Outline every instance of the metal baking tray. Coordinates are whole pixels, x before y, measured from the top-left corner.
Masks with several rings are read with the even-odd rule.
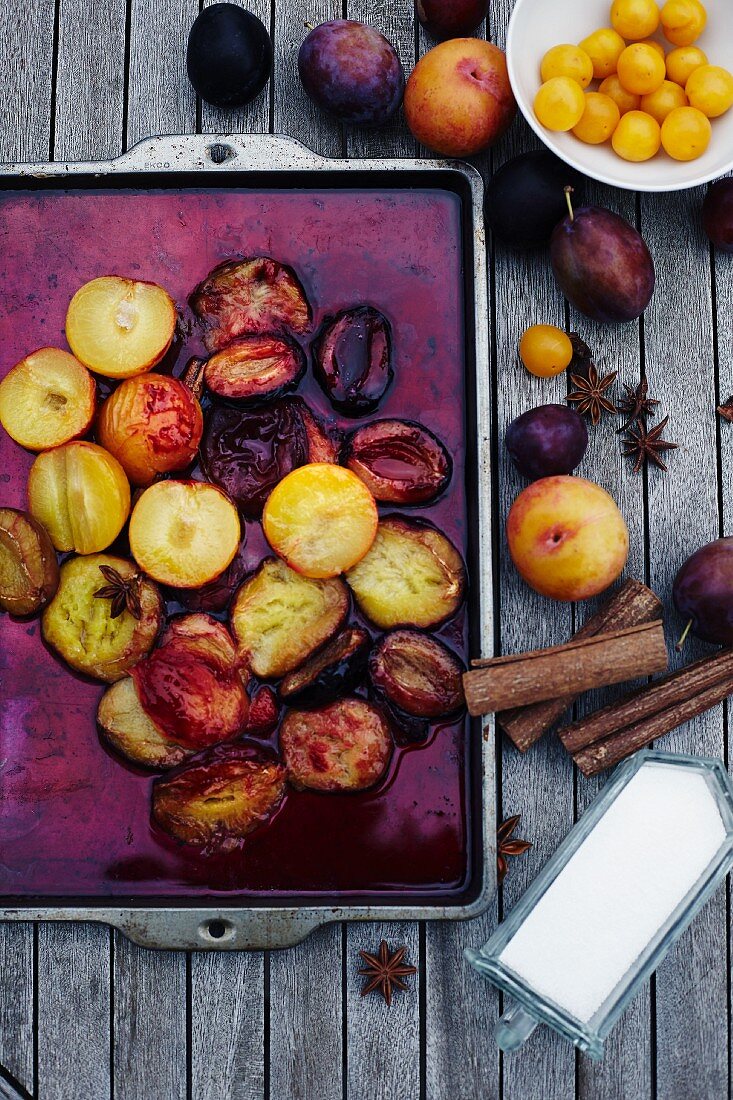
[[[134,236],[134,218],[127,222],[124,203],[134,194],[153,207],[158,195],[182,195],[174,232],[188,234],[186,196],[197,193],[223,212],[221,225],[209,214],[204,236],[216,238],[217,258],[242,251],[243,236],[263,234],[270,207],[291,203],[296,221],[306,194],[316,213],[350,199],[354,208],[379,222],[378,210],[409,203],[423,195],[450,196],[456,210],[455,268],[460,285],[453,304],[461,318],[465,385],[463,437],[455,440],[457,470],[462,470],[465,500],[464,545],[470,579],[466,636],[471,654],[491,655],[493,646],[492,525],[490,459],[490,379],[486,256],[480,175],[460,162],[404,159],[354,160],[321,158],[290,138],[266,135],[229,136],[197,135],[147,139],[114,161],[0,166],[0,205],[10,192],[27,200],[33,216],[21,218],[27,288],[32,303],[34,323],[45,324],[44,301],[51,302],[57,279],[33,259],[52,246],[61,251],[48,220],[66,207],[54,207],[53,196],[62,193],[79,199],[68,208],[84,227],[84,195],[118,195],[118,227],[121,237]],[[24,871],[50,855],[29,849],[25,862],[19,858],[35,811],[32,751],[18,745],[44,742],[44,751],[56,756],[57,775],[73,769],[76,714],[63,712],[63,723],[49,704],[47,685],[34,701],[34,667],[40,647],[36,626],[23,632],[37,634],[25,646],[25,669],[11,651],[18,632],[0,639],[0,920],[95,921],[112,925],[147,947],[256,949],[292,946],[325,922],[347,920],[468,919],[484,911],[496,889],[494,752],[492,724],[465,721],[459,734],[463,764],[462,808],[453,807],[455,816],[465,815],[466,868],[459,889],[369,889],[326,887],[277,890],[197,889],[156,890],[154,868],[131,876],[144,886],[77,891],[73,875],[56,890],[23,887]],[[403,228],[400,254],[411,278],[441,280],[442,272],[422,272],[409,251],[432,228],[413,212]],[[233,235],[225,216],[235,195],[258,199],[261,217],[246,219]],[[94,241],[100,266],[86,277],[115,269],[115,235],[106,224]],[[28,752],[27,793],[18,801],[12,762],[22,750]],[[14,274],[11,248],[0,264],[0,281],[6,291]],[[44,335],[48,344],[62,337],[52,315]],[[347,222],[344,239],[360,242],[359,225]],[[160,253],[172,273],[177,262],[160,241]],[[11,811],[21,805],[29,821],[13,822]],[[99,800],[114,798],[114,791],[100,783]],[[431,386],[430,361],[422,367],[426,387]],[[26,351],[44,341],[25,335]],[[368,285],[369,256],[364,252],[364,277]],[[12,238],[13,226],[3,223],[6,240]],[[327,845],[339,839],[327,836],[323,860],[328,861]],[[91,810],[103,823],[106,810]],[[90,825],[80,820],[80,839]],[[409,834],[410,820],[399,823]],[[419,824],[413,832],[419,846]]]

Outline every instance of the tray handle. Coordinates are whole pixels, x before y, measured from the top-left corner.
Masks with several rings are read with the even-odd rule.
[[[114,171],[193,171],[200,170],[249,171],[271,169],[313,169],[321,167],[327,158],[321,157],[296,140],[282,134],[254,133],[250,134],[208,134],[152,137],[143,139],[109,164],[114,166]]]
[[[224,909],[218,912],[174,911],[147,912],[137,917],[134,911],[110,921],[134,943],[150,948],[198,950],[265,950],[291,947],[301,942],[323,922],[286,910],[251,912]]]

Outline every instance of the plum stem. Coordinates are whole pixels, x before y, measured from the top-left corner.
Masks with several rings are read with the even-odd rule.
[[[677,652],[681,652],[687,637],[691,629],[693,620],[691,618],[687,623],[683,632],[679,640],[676,644],[675,649]]]
[[[565,195],[571,222],[575,221],[574,220],[574,212],[571,197],[574,192],[574,188],[569,185],[564,188]]]

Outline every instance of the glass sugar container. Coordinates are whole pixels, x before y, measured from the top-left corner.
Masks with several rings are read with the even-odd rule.
[[[470,964],[516,1002],[503,1014],[496,1028],[497,1043],[504,1052],[518,1049],[540,1023],[548,1024],[594,1059],[601,1059],[604,1040],[623,1011],[733,866],[733,785],[721,760],[644,749],[620,766],[503,923],[481,949],[465,951]]]

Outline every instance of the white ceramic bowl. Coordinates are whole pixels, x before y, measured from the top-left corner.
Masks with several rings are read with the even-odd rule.
[[[583,143],[571,133],[557,133],[546,130],[534,117],[533,102],[540,83],[540,64],[545,51],[560,43],[577,43],[599,27],[610,26],[611,0],[516,0],[508,30],[506,50],[510,80],[521,112],[543,143],[565,161],[587,176],[617,187],[644,192],[675,191],[697,186],[733,171],[733,108],[720,118],[712,120],[712,138],[708,149],[702,157],[692,162],[676,162],[662,150],[651,160],[641,163],[630,163],[615,155],[610,143],[594,146]],[[707,27],[696,44],[706,52],[710,64],[720,65],[733,71],[733,0],[704,0],[708,15]],[[660,30],[655,37],[669,50],[673,48],[664,38]]]

